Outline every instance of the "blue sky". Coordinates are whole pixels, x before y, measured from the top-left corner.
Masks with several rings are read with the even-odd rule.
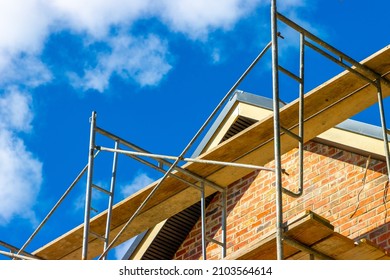
[[[88,161],[89,117],[94,109],[98,114],[98,125],[152,152],[173,155],[179,154],[221,99],[264,46],[270,41],[269,14],[269,0],[222,0],[218,1],[162,0],[112,0],[51,0],[2,0],[0,7],[0,240],[20,247]],[[279,0],[279,11],[359,61],[389,44],[390,34],[387,21],[390,2],[383,0],[363,1],[353,0]],[[82,222],[85,179],[75,189],[27,250],[32,251]],[[119,161],[116,202],[161,176],[146,167],[121,157]],[[245,91],[270,97],[270,54],[267,55],[239,88]],[[318,56],[308,52],[308,90],[342,71]],[[297,70],[297,36],[283,25],[281,31],[285,39],[280,41],[282,65]],[[105,187],[109,185],[112,154],[103,154],[96,168],[95,183]],[[377,107],[358,115],[355,119],[379,125]],[[95,195],[93,205],[99,211],[105,210],[105,202],[103,195]],[[283,89],[281,93],[282,99],[290,101],[297,97],[297,92]],[[113,143],[97,138],[99,142],[109,145]],[[118,250],[112,253],[112,258],[122,253]]]

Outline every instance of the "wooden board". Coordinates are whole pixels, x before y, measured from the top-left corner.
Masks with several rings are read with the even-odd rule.
[[[231,254],[224,259],[229,260],[276,260],[277,258],[276,248],[275,233],[273,233],[265,238],[258,241],[250,244],[244,248],[237,251]],[[299,252],[299,250],[289,245],[285,245],[283,248],[284,256],[290,256],[294,255]]]
[[[310,246],[318,241],[323,239],[329,236],[333,233],[334,228],[329,222],[329,221],[314,213],[310,211],[305,211],[300,215],[296,217],[292,220],[287,222],[287,224],[284,229],[285,233],[284,235],[301,243],[305,245]]]
[[[355,246],[354,241],[338,233],[334,232],[329,236],[325,239],[312,246],[312,248],[320,252],[326,252],[327,255],[332,258],[337,259],[339,255],[354,248]]]
[[[376,89],[349,72],[344,72],[305,95],[305,142],[316,137],[316,136],[377,102],[376,95]],[[249,163],[263,165],[273,160],[273,116],[264,119],[201,156],[199,158],[223,161]],[[199,191],[173,178],[168,178],[145,207],[142,212],[120,238],[117,245],[131,238],[199,201]],[[79,226],[34,252],[37,256],[47,259],[80,259],[83,227]],[[183,167],[224,187],[248,174],[251,170],[246,169],[194,163],[190,163]],[[114,207],[113,214],[111,236],[115,236],[156,184],[154,183],[119,203]],[[386,47],[367,59],[363,63],[377,72],[383,74],[390,71],[390,48]],[[296,132],[298,120],[298,101],[294,101],[281,109],[280,118],[282,125]],[[104,213],[95,217],[91,222],[91,231],[101,234],[105,231],[106,214]],[[89,258],[94,258],[102,252],[103,244],[99,239],[91,236],[89,240]],[[284,153],[296,147],[297,141],[282,133],[282,152]],[[383,93],[385,97],[390,95],[390,88],[383,86]],[[216,191],[212,189],[207,189],[207,196]]]
[[[387,256],[386,252],[372,243],[367,240],[363,239],[358,242],[356,242],[355,246],[349,250],[338,255],[336,259],[347,260],[373,260],[380,259],[386,256]]]
[[[367,240],[363,239],[358,242],[353,241],[347,237],[333,231],[333,227],[328,221],[309,211],[302,215],[302,217],[288,223],[284,235],[307,246],[324,255],[337,260],[389,260],[390,256],[382,249]],[[276,241],[275,232],[267,237],[252,243],[245,247],[229,255],[226,260],[272,260],[276,259]],[[301,251],[287,244],[284,244],[284,258],[288,260],[310,260],[310,254],[306,251]]]
[[[118,242],[119,244],[155,225],[157,220],[160,222],[171,216],[178,213],[177,209],[187,208],[194,204],[194,200],[198,201],[200,196],[200,192],[193,188],[187,188],[183,191],[179,191],[175,194],[174,198],[162,200],[158,207],[154,207],[148,208],[139,214],[125,233],[121,237]],[[81,225],[33,253],[45,259],[81,259],[81,248],[83,233],[83,226]],[[112,239],[121,229],[123,224],[127,222],[131,213],[134,213],[139,204],[135,203],[142,203],[139,192],[130,198],[131,203],[124,203],[128,201],[117,204],[113,209],[112,225],[110,234]],[[105,230],[106,212],[91,220],[90,227],[90,231],[103,235]],[[89,251],[94,258],[103,252],[103,242],[99,239],[90,236],[89,247]],[[206,195],[210,195],[212,190],[206,187]],[[175,201],[180,201],[180,205],[175,205]],[[148,191],[155,185],[148,186]],[[183,186],[179,185],[176,189],[177,190]],[[173,180],[166,180],[167,184]],[[176,185],[172,185],[172,188],[175,189]],[[145,193],[141,192],[142,198]],[[166,192],[167,196],[170,192]]]
[[[311,257],[309,253],[303,252],[301,251],[289,257],[288,260],[311,260]]]
[[[287,223],[284,235],[301,243],[309,246],[333,234],[333,226],[326,220],[317,215],[311,211],[307,211]],[[248,246],[229,255],[226,259],[231,260],[277,260],[276,249],[276,236],[274,232],[265,238],[252,243]],[[301,251],[287,244],[284,244],[283,248],[284,250],[284,256],[287,260],[290,257],[295,258],[296,254]]]

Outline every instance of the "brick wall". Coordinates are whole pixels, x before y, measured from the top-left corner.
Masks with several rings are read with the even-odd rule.
[[[390,249],[390,216],[390,204],[386,206],[388,184],[387,180],[385,163],[356,154],[318,143],[310,142],[305,147],[304,194],[299,198],[293,198],[283,194],[283,206],[284,220],[290,219],[306,210],[310,210],[328,219],[338,232],[352,239],[367,238],[385,249]],[[251,242],[260,238],[275,229],[275,189],[273,173],[261,171],[252,173],[230,185],[227,192],[228,199],[227,234],[227,255],[244,247]],[[175,255],[175,259],[201,259],[202,252],[201,243],[201,224],[199,220]],[[206,214],[207,236],[220,240],[221,236],[221,213],[219,205],[221,197],[218,193],[207,209]],[[298,153],[296,149],[282,156],[282,165],[289,175],[283,175],[283,186],[291,190],[297,191],[298,173]],[[212,242],[207,245],[207,259],[221,259],[221,248]]]

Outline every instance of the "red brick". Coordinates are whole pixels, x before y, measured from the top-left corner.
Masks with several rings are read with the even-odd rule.
[[[370,169],[367,173],[366,184],[362,190],[366,159],[365,157],[328,146],[312,142],[305,144],[305,168],[304,195],[298,199],[283,195],[283,214],[285,221],[305,210],[310,209],[328,219],[335,226],[335,230],[351,238],[359,238],[363,235],[382,244],[385,248],[390,249],[389,239],[386,234],[390,231],[390,223],[380,230],[384,221],[384,216],[383,194],[386,175],[377,171],[385,169],[385,165],[381,161],[373,160],[371,166],[375,171]],[[275,194],[274,175],[266,172],[253,172],[228,187],[228,209],[229,213],[227,227],[228,253],[241,249],[251,242],[258,241],[262,236],[275,229]],[[283,187],[296,191],[298,182],[297,151],[296,149],[282,156],[283,167],[288,170],[291,176],[283,176]],[[200,238],[200,223],[198,222],[189,236],[176,254],[176,258],[181,258],[181,254],[185,253],[187,259],[196,259],[201,258],[199,243]],[[220,207],[215,206],[220,202],[220,195],[217,195],[208,208],[208,213],[212,213],[207,219],[208,232],[212,232],[219,241],[221,232],[220,222],[221,218]],[[209,259],[220,259],[221,248],[213,243],[206,248]],[[361,189],[359,207],[352,219],[350,217],[358,204],[358,195]],[[275,162],[271,162],[265,166],[273,166]],[[378,240],[378,236],[382,236],[383,241]],[[390,205],[388,212],[390,220]],[[192,240],[198,243],[192,245]]]
[[[388,232],[384,234],[377,237],[378,242],[381,243],[384,241],[386,241],[390,240],[390,232]]]

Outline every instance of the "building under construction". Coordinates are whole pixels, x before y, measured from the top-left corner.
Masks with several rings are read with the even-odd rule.
[[[224,97],[180,155],[176,156],[154,154],[100,127],[94,111],[91,117],[90,143],[88,163],[36,230],[20,249],[3,243],[12,252],[0,251],[11,258],[52,260],[79,259],[105,259],[109,250],[126,241],[135,238],[124,259],[175,259],[179,260],[210,259],[390,259],[390,225],[387,208],[390,164],[389,145],[383,100],[390,95],[390,45],[384,48],[360,62],[353,59],[279,13],[274,0],[271,3],[271,40]],[[32,252],[28,245],[83,175],[87,177],[84,223]],[[118,155],[129,157],[161,172],[162,178],[113,206]],[[310,91],[305,91],[305,49],[313,50],[341,67],[343,72]],[[272,57],[272,100],[239,90],[240,84],[269,51]],[[278,28],[280,21],[300,35],[299,74],[280,65],[278,42],[280,35]],[[94,163],[102,152],[113,153],[111,188],[105,190],[94,183]],[[298,85],[297,100],[284,104],[279,95],[279,74],[288,76]],[[379,105],[380,127],[354,121],[349,118],[375,104]],[[91,219],[91,204],[92,192],[104,192],[108,198],[108,209]],[[113,140],[113,149],[102,145],[95,140],[97,134]],[[194,154],[186,155],[195,143],[199,143]]]

